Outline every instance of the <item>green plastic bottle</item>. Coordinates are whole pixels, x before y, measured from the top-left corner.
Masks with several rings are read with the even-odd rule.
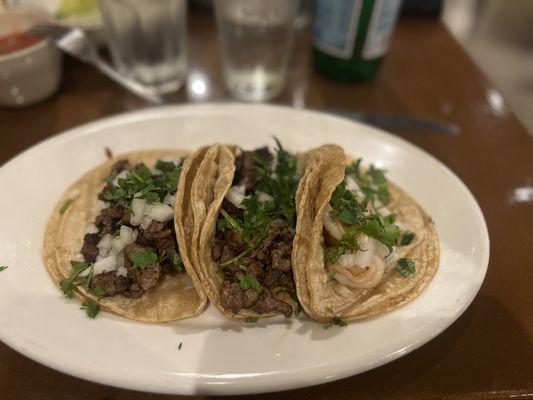
[[[313,61],[314,67],[321,73],[337,81],[349,82],[368,79],[374,76],[381,60],[388,51],[389,40],[395,26],[402,0],[316,0],[316,13],[314,30]]]

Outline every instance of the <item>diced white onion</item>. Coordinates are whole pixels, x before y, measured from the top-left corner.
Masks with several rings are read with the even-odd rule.
[[[359,192],[360,190],[360,188],[356,181],[351,177],[350,176],[346,176],[346,188],[351,191]]]
[[[117,268],[115,275],[119,276],[123,276],[126,277],[127,275],[127,268],[123,266],[121,266]]]
[[[385,206],[383,206],[379,208],[379,213],[384,217],[388,216],[389,215],[393,213]]]
[[[130,171],[124,170],[123,170],[116,176],[112,183],[114,185],[118,185],[118,180],[120,179],[124,179],[128,176],[129,172]]]
[[[87,234],[91,234],[98,233],[99,231],[97,227],[94,223],[90,223],[86,228],[85,233]]]
[[[117,258],[116,255],[112,255],[95,262],[94,265],[94,275],[96,275],[104,272],[115,271],[117,267],[116,262]]]
[[[107,256],[113,244],[113,239],[111,235],[107,234],[100,240],[100,241],[97,245],[97,246],[99,250],[99,256],[103,258]]]
[[[147,210],[145,211],[145,215],[159,222],[165,222],[171,220],[173,217],[173,209],[169,205],[158,203],[147,206]]]
[[[130,218],[130,224],[136,226],[140,225],[143,221],[143,216],[144,218],[145,211],[147,204],[145,200],[144,199],[134,198],[132,202],[132,214]]]
[[[141,224],[141,228],[145,229],[149,227],[149,226],[153,221],[153,219],[152,218],[148,216],[144,216]]]
[[[244,184],[239,186],[235,186],[231,187],[225,197],[228,200],[234,205],[239,208],[242,201],[246,196],[245,195],[245,188]]]
[[[266,193],[259,191],[257,193],[259,201],[262,202],[272,201],[273,199],[274,198],[270,195]]]
[[[175,202],[175,195],[173,195],[169,193],[170,194],[167,194],[163,202],[163,203],[173,207],[173,206]]]

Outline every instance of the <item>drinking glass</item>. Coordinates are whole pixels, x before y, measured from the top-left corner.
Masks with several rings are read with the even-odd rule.
[[[112,59],[119,72],[144,84],[151,87],[161,94],[171,92],[179,89],[185,79],[187,70],[186,41],[186,0],[99,0],[100,7],[105,26]]]
[[[294,34],[294,21],[297,14],[299,0],[215,0],[215,9],[220,42],[225,86],[231,94],[241,100],[248,101],[265,101],[271,99],[282,93],[286,82],[287,70]]]

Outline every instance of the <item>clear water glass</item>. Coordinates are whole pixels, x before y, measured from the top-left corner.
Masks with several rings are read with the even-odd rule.
[[[232,95],[241,100],[258,102],[269,100],[281,94],[286,84],[288,66],[294,35],[294,22],[298,11],[299,0],[215,0],[215,7],[221,51],[225,86]]]
[[[106,30],[110,50],[113,61],[120,73],[151,87],[161,94],[178,90],[186,78],[187,68],[186,37],[186,0],[99,0],[100,7]]]

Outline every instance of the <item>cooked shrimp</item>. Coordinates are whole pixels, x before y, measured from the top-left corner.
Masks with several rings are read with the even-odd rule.
[[[349,254],[341,255],[337,261],[329,267],[335,272],[334,278],[341,284],[353,288],[357,288],[368,289],[377,286],[380,282],[383,276],[385,268],[384,262],[378,255],[373,255],[369,264],[365,266],[360,266],[357,262],[360,256],[353,254]]]
[[[345,229],[341,223],[337,221],[335,221],[331,218],[330,213],[332,209],[331,205],[328,204],[326,211],[324,215],[323,222],[325,228],[330,235],[335,239],[339,241],[345,233]]]

